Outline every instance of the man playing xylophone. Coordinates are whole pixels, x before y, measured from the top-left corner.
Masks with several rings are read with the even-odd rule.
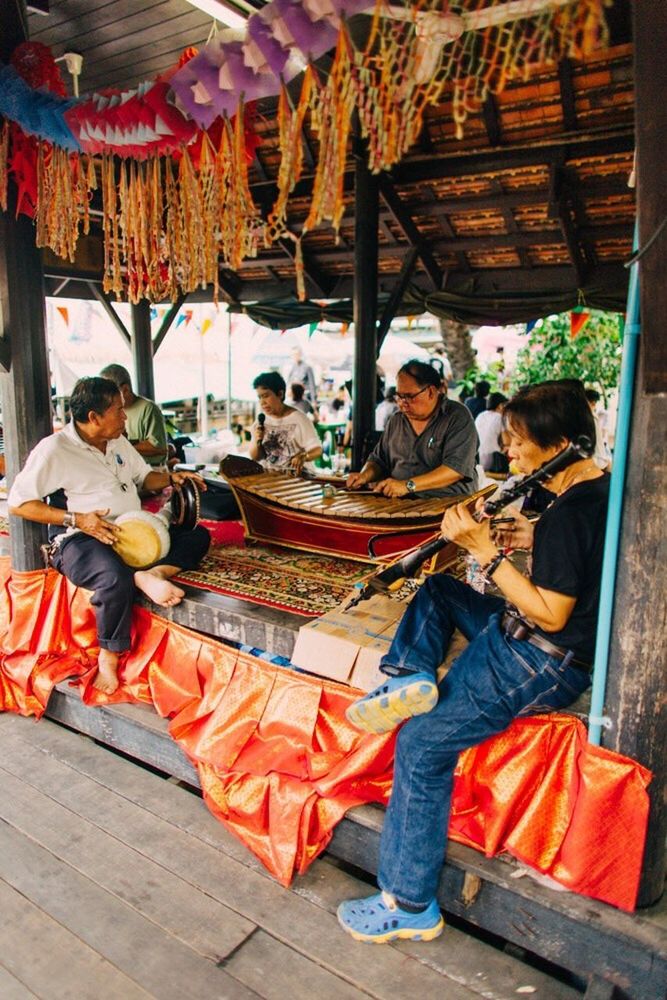
[[[398,371],[395,398],[400,408],[388,420],[379,442],[360,471],[352,473],[347,479],[347,488],[353,491],[372,484],[373,491],[389,497],[433,497],[473,493],[478,487],[475,465],[478,438],[472,417],[464,405],[447,398],[440,373],[429,364],[412,359]]]

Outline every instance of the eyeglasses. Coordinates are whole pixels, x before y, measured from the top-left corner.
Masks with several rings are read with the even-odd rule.
[[[395,398],[402,402],[410,402],[423,393],[432,387],[427,385],[418,391],[414,393],[395,393]]]

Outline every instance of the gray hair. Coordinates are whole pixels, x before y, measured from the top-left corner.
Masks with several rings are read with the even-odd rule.
[[[123,385],[128,385],[132,389],[132,380],[130,375],[126,368],[118,364],[110,364],[100,371],[100,377],[110,380],[116,384],[119,388]]]

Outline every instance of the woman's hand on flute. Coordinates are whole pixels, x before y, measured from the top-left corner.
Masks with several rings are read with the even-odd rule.
[[[502,514],[512,518],[511,522],[499,519],[499,523],[494,525],[494,519],[491,520],[491,536],[496,545],[501,548],[532,550],[534,535],[534,524],[515,507],[509,507]]]
[[[475,520],[468,507],[468,501],[446,509],[441,525],[442,535],[468,551],[482,564],[489,562],[498,554],[498,548],[491,536],[490,519]]]

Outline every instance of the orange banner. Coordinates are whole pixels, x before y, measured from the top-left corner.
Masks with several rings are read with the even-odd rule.
[[[112,702],[145,702],[170,721],[170,733],[197,766],[207,806],[285,884],[306,868],[328,843],[335,825],[350,807],[366,802],[387,802],[390,788],[394,737],[362,735],[347,723],[344,713],[357,691],[273,665],[164,620],[137,606],[134,610],[131,651],[122,659],[119,690],[109,698],[90,686],[96,665],[95,622],[88,595],[52,570],[12,574],[7,558],[0,562],[0,709],[42,716],[53,686],[68,677],[77,677],[82,699],[90,705]],[[587,743],[584,727],[573,716],[553,715],[517,719],[506,732],[460,755],[449,836],[492,855],[503,850],[571,889],[629,910],[635,906],[648,813],[648,771],[633,761]]]

